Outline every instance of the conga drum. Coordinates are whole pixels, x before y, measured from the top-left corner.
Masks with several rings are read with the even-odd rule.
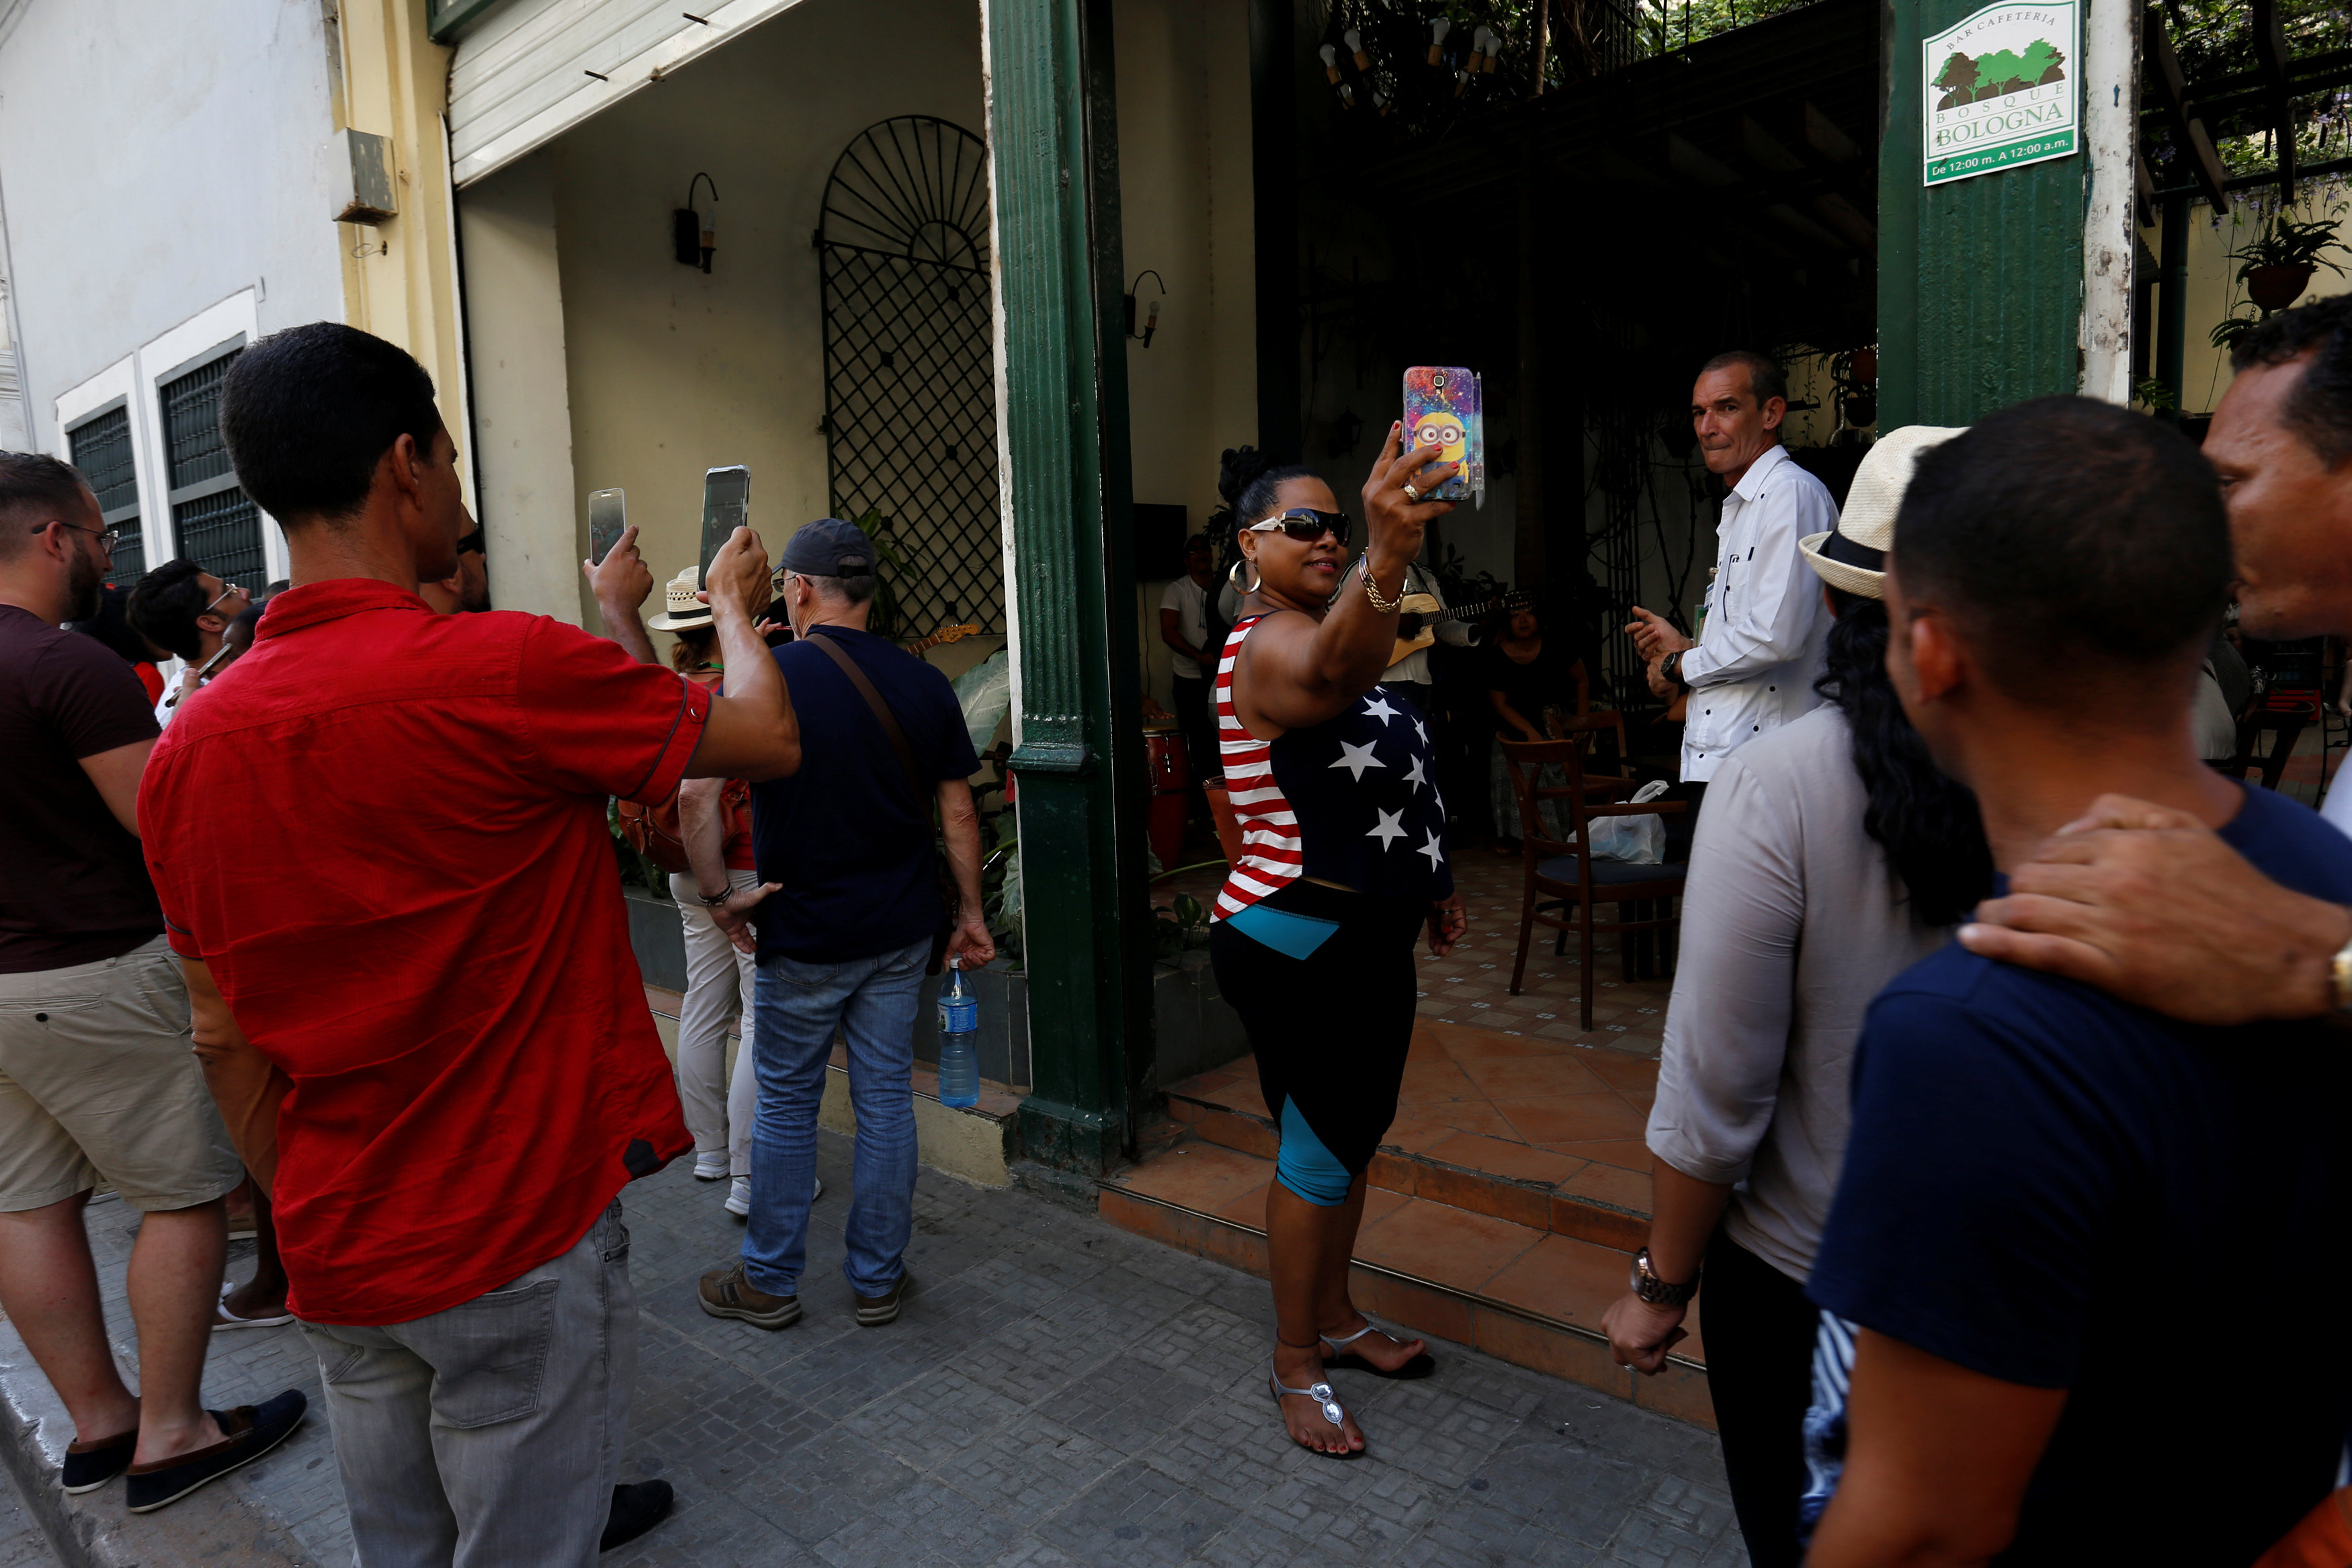
[[[1145,734],[1148,787],[1152,796],[1147,812],[1148,840],[1163,870],[1174,869],[1181,853],[1190,770],[1181,731],[1174,727],[1147,729]]]

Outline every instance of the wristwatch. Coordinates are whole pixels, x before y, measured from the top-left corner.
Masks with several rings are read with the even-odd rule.
[[[2338,1013],[2352,1014],[2352,943],[2348,943],[2335,954],[2330,965],[2331,991],[2334,1007]]]
[[[1669,1283],[1659,1277],[1653,1269],[1650,1249],[1646,1245],[1636,1253],[1632,1270],[1631,1289],[1637,1297],[1647,1303],[1670,1307],[1685,1305],[1698,1291],[1700,1280],[1696,1277],[1685,1283]]]
[[[1661,674],[1683,691],[1690,690],[1690,684],[1681,674],[1683,650],[1678,650],[1666,655],[1661,664]]]

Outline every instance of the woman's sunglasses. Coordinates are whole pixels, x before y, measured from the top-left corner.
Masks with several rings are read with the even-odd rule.
[[[1344,513],[1318,511],[1302,507],[1288,509],[1279,514],[1245,526],[1244,531],[1282,531],[1288,538],[1304,543],[1314,543],[1326,532],[1330,532],[1339,545],[1345,546],[1349,541],[1352,528],[1351,519]]]

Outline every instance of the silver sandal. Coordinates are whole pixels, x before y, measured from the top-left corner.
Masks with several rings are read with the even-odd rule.
[[[1326,1370],[1338,1369],[1364,1372],[1377,1378],[1402,1381],[1423,1379],[1433,1375],[1437,1368],[1433,1358],[1424,1350],[1399,1367],[1392,1369],[1382,1368],[1359,1354],[1345,1351],[1344,1347],[1377,1332],[1396,1343],[1394,1337],[1379,1329],[1367,1318],[1365,1327],[1345,1336],[1318,1335],[1319,1340],[1334,1353],[1322,1358]]]
[[[1319,1380],[1306,1388],[1288,1387],[1280,1384],[1278,1376],[1269,1369],[1269,1386],[1277,1406],[1282,1396],[1288,1396],[1309,1397],[1319,1405],[1324,1418],[1336,1427],[1344,1429],[1345,1413],[1329,1384]],[[1352,1458],[1359,1451],[1343,1447],[1338,1450],[1327,1449],[1309,1450],[1335,1458]]]

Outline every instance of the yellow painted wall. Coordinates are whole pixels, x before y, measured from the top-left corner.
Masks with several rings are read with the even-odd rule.
[[[379,225],[341,225],[346,321],[406,348],[434,378],[445,422],[464,446],[468,423],[455,255],[455,217],[443,127],[449,51],[425,37],[425,0],[342,0],[331,11],[339,70],[333,86],[334,131],[349,127],[392,139],[400,214]],[[470,454],[465,454],[467,495],[473,497]]]
[[[1123,246],[1127,282],[1153,268],[1164,278],[1167,293],[1152,345],[1127,344],[1134,498],[1139,503],[1184,505],[1190,528],[1199,530],[1220,503],[1215,486],[1223,449],[1255,442],[1256,420],[1255,329],[1246,0],[1117,0],[1113,21],[1118,83]],[[1171,699],[1170,654],[1158,635],[1162,580],[1138,584],[1139,621],[1146,690],[1164,705]],[[1139,298],[1139,331],[1155,287],[1147,280]]]
[[[2231,379],[2225,353],[2210,346],[2208,333],[2235,308],[2247,308],[2243,288],[2234,277],[2240,264],[2229,259],[2229,253],[2251,241],[2261,230],[2269,212],[2241,195],[2229,216],[2221,216],[2201,202],[2189,208],[2189,276],[2182,407],[2190,415],[2210,413]],[[2293,215],[2299,222],[2336,216],[2338,236],[2352,245],[2352,204],[2340,182],[2304,184]],[[2299,303],[2352,291],[2352,276],[2340,276],[2321,267]],[[2161,256],[2161,220],[2142,234],[2151,254]],[[2352,274],[2352,254],[2338,253],[2332,258]]]

